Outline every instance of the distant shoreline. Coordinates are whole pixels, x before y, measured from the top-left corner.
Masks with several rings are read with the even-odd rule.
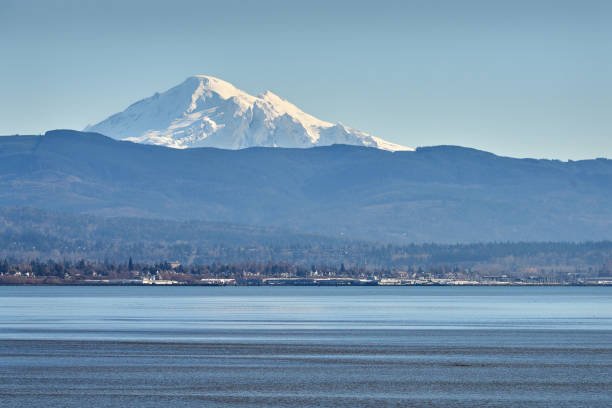
[[[178,262],[163,262],[155,264],[138,264],[130,258],[127,263],[99,263],[82,260],[75,263],[50,261],[10,262],[0,260],[0,285],[47,286],[361,286],[608,286],[612,285],[612,273],[608,272],[608,265],[599,270],[591,269],[587,272],[533,271],[529,274],[514,274],[501,271],[486,270],[478,272],[471,269],[454,266],[445,266],[424,268],[388,269],[369,270],[362,267],[349,265],[331,266],[313,265],[309,268],[305,266],[286,263],[239,263],[199,265],[183,265]]]
[[[383,288],[390,287],[611,287],[612,283],[576,284],[555,283],[539,284],[491,284],[487,283],[479,284],[398,284],[394,285],[384,284],[361,285],[343,284],[325,285],[309,284],[240,284],[224,285],[183,283],[158,285],[146,284],[129,284],[107,283],[0,283],[0,287],[59,287],[63,286],[68,287],[322,287],[320,288],[329,287],[379,287]]]

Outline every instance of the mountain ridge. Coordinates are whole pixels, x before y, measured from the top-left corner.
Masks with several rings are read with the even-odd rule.
[[[393,152],[356,146],[339,145],[301,149],[256,148],[227,150],[213,148],[177,149],[119,141],[98,134],[57,130],[42,136],[9,136],[0,138],[0,206],[29,206],[49,210],[114,216],[118,215],[185,220],[193,219],[287,228],[295,231],[389,242],[463,242],[557,240],[568,241],[610,239],[612,230],[612,160],[602,159],[571,162],[508,158],[473,149],[457,147],[428,147],[409,152]]]

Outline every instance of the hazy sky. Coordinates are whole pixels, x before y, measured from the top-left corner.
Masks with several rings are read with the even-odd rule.
[[[255,95],[269,89],[321,119],[353,126],[387,140],[410,146],[453,144],[479,148],[503,155],[570,159],[612,157],[612,1],[536,1],[458,1],[288,1],[44,1],[0,0],[0,134],[37,133],[56,128],[82,128],[126,107],[137,100],[172,87],[194,73],[218,76]]]

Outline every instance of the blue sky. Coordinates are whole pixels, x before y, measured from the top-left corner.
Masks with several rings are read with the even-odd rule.
[[[0,0],[0,134],[39,133],[52,128],[81,128],[121,110],[137,100],[172,87],[194,73],[218,76],[255,95],[268,89],[322,119],[346,124],[394,142],[410,146],[453,144],[473,147],[508,156],[568,159],[612,157],[612,1],[436,1],[209,1],[54,1]]]

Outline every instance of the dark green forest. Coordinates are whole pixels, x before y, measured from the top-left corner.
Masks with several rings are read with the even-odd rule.
[[[81,260],[102,263],[117,263],[132,258],[137,262],[152,264],[173,260],[184,265],[201,265],[241,263],[284,263],[308,268],[312,265],[324,265],[338,267],[342,264],[361,270],[398,270],[412,268],[465,268],[482,273],[511,273],[517,275],[540,275],[554,273],[579,273],[589,275],[607,274],[610,268],[612,257],[612,242],[504,242],[461,244],[423,244],[401,245],[352,240],[339,237],[298,233],[288,230],[231,224],[194,221],[187,222],[152,219],[67,214],[27,208],[0,208],[0,258],[16,262],[48,260],[74,262]]]

